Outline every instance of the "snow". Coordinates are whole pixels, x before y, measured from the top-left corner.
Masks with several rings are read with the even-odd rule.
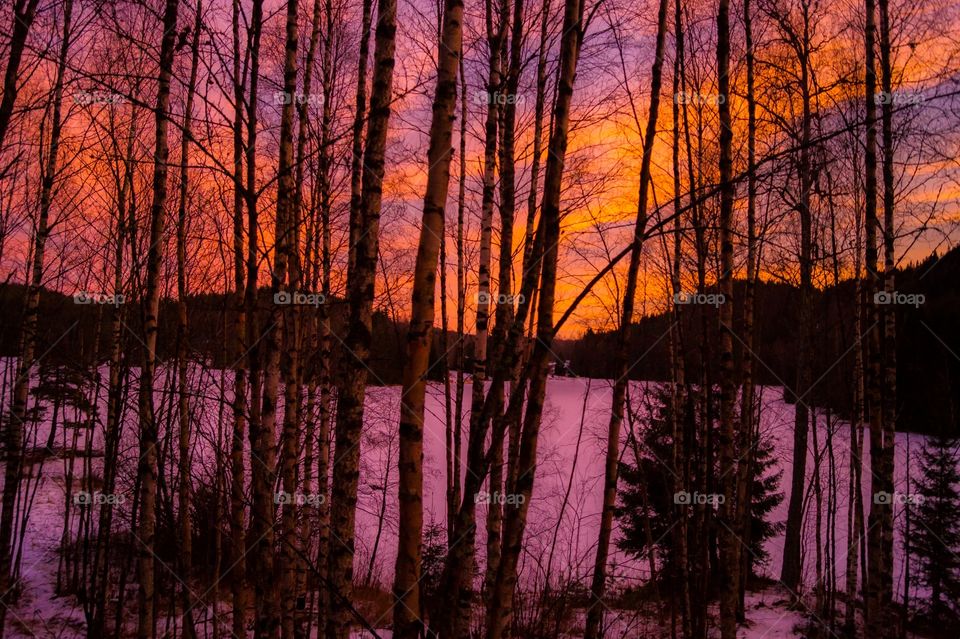
[[[785,639],[800,636],[799,631],[807,621],[800,612],[787,608],[785,604],[788,598],[788,593],[778,588],[773,588],[760,592],[749,593],[745,596],[744,607],[748,623],[738,630],[738,639]]]
[[[554,377],[549,383],[538,457],[538,464],[521,565],[521,585],[566,579],[590,582],[601,501],[607,423],[612,389],[609,381]],[[47,460],[27,527],[22,563],[24,593],[10,615],[12,636],[77,637],[83,628],[83,613],[73,597],[54,597],[60,538],[63,524],[65,466],[63,460]],[[370,572],[375,581],[389,588],[397,535],[396,472],[396,423],[399,406],[399,387],[372,387],[368,393],[360,480],[355,569],[358,579]],[[229,410],[222,412],[218,402],[231,394],[230,377],[195,369],[192,383],[207,390],[194,401],[195,419],[194,482],[212,483],[216,448],[229,449]],[[443,524],[445,505],[445,452],[442,385],[431,384],[427,397],[424,441],[425,523]],[[742,637],[793,637],[804,619],[800,613],[786,609],[788,594],[775,589],[747,595],[748,626],[742,629]],[[780,488],[788,498],[792,458],[793,407],[783,402],[781,388],[762,388],[762,434],[774,441],[775,455],[783,471]],[[846,558],[846,515],[849,424],[833,424],[837,490],[836,525],[838,586],[842,591]],[[124,418],[125,425],[121,453],[126,469],[118,479],[118,492],[131,491],[137,451],[135,393],[131,393]],[[641,584],[649,577],[647,562],[625,555],[612,547],[609,571],[616,587]],[[805,558],[804,581],[808,590],[815,576],[815,518],[812,497],[805,502],[804,537]],[[905,464],[908,441],[913,456],[921,450],[923,438],[900,433],[896,440],[896,490],[907,492]],[[775,536],[767,545],[772,560],[764,573],[775,578],[779,572],[784,538]],[[162,434],[176,425],[168,403],[158,395],[158,416]],[[869,452],[865,450],[863,483],[865,512],[870,510]],[[900,557],[902,507],[896,507],[895,559]],[[823,413],[817,410],[820,446],[826,448],[827,430]],[[477,538],[478,561],[483,562],[485,535],[481,524]],[[470,387],[465,389],[464,450],[465,454]],[[786,520],[787,498],[772,515],[777,522]],[[901,563],[896,561],[894,577],[898,593],[902,590]],[[102,425],[94,436],[93,448],[102,450]],[[635,398],[648,387],[639,381],[630,388]],[[811,435],[807,471],[811,478],[814,466]],[[821,475],[825,492],[828,479],[825,458]],[[103,390],[98,400],[101,416],[105,414]],[[44,442],[47,433],[37,432],[30,438]],[[483,522],[485,506],[478,506],[478,521]],[[158,386],[170,371],[159,370]],[[176,464],[175,445],[167,453]],[[96,459],[91,468],[96,475],[101,462]],[[386,503],[382,503],[386,483]]]

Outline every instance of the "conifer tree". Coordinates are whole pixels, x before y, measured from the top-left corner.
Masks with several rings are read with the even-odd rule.
[[[912,520],[914,529],[910,541],[912,553],[920,560],[914,577],[915,585],[929,590],[927,614],[931,626],[942,628],[948,623],[954,630],[960,629],[960,539],[960,472],[958,468],[958,439],[940,434],[929,440],[921,453],[921,477],[918,483]]]

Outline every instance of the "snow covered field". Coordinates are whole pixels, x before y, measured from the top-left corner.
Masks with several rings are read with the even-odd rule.
[[[604,451],[611,390],[610,381],[554,377],[549,383],[534,492],[532,498],[521,570],[521,581],[574,580],[589,583],[600,511]],[[359,580],[369,574],[375,582],[390,587],[396,540],[396,424],[399,402],[398,387],[375,387],[368,390],[366,429],[363,443],[357,530],[356,574]],[[53,598],[63,518],[65,463],[62,459],[47,459],[36,491],[23,549],[24,593],[11,618],[23,636],[70,637],[81,634],[83,616],[73,597]],[[205,376],[207,392],[201,401],[194,402],[196,430],[194,469],[196,485],[211,485],[215,471],[216,449],[227,451],[230,425],[229,410],[219,400],[231,392],[217,373],[195,369],[194,374]],[[441,384],[429,387],[424,444],[425,524],[443,524],[445,495],[444,397]],[[775,455],[782,470],[781,489],[788,496],[792,456],[793,407],[783,402],[781,388],[763,388],[762,434],[773,442]],[[790,637],[800,617],[773,603],[785,599],[786,592],[753,593],[748,604],[748,616],[753,624],[749,636]],[[846,558],[846,521],[849,424],[835,422],[833,438],[837,492],[836,516],[837,572],[841,590]],[[135,398],[135,393],[128,400],[122,451],[124,471],[118,492],[129,497],[119,510],[126,513],[132,501],[132,484],[137,452]],[[610,571],[616,586],[636,585],[648,578],[647,562],[613,551]],[[923,437],[898,433],[896,455],[897,491],[909,493],[906,480],[907,449],[914,458],[922,447]],[[816,546],[812,490],[805,502],[805,584],[813,583]],[[773,578],[779,574],[783,537],[778,535],[767,543],[772,562],[761,571]],[[823,451],[822,483],[827,487],[827,429],[823,414],[818,411],[818,443]],[[163,425],[170,424],[170,397],[158,395],[159,417]],[[895,556],[901,557],[902,507],[896,507]],[[869,451],[865,452],[863,481],[865,509],[869,509]],[[902,559],[895,560],[896,593],[902,593]],[[774,521],[786,520],[787,499],[773,513]],[[91,448],[102,451],[102,429],[98,427]],[[483,556],[484,532],[481,524],[477,541],[480,562]],[[46,432],[32,432],[30,442],[46,442]],[[813,434],[807,472],[812,477],[814,467]],[[648,385],[637,382],[630,393],[637,398]],[[101,460],[95,459],[90,467],[97,475]],[[479,506],[478,521],[483,522],[484,507]],[[175,445],[164,453],[176,457]],[[74,469],[80,473],[83,460],[78,460]],[[160,371],[159,385],[169,371]],[[824,530],[829,515],[824,507]]]

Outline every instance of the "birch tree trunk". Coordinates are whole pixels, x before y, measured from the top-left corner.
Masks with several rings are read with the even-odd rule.
[[[345,341],[346,354],[342,361],[342,376],[338,390],[331,510],[331,536],[340,542],[331,545],[329,559],[329,581],[336,594],[331,600],[326,632],[328,639],[348,639],[351,622],[349,609],[333,599],[352,600],[356,503],[359,472],[360,442],[372,328],[372,309],[378,253],[379,225],[386,140],[391,108],[396,28],[396,0],[378,0],[378,16],[375,42],[373,80],[363,162],[361,193],[356,224],[351,223],[353,261],[348,275],[349,327]]]
[[[742,355],[741,382],[740,433],[738,452],[740,460],[738,466],[736,500],[739,522],[738,530],[742,543],[737,547],[740,578],[738,582],[737,619],[739,623],[745,621],[745,595],[752,565],[749,548],[752,516],[752,495],[754,447],[754,389],[753,374],[754,330],[754,298],[758,264],[756,228],[756,208],[757,186],[756,163],[756,110],[754,65],[755,57],[750,0],[744,0],[743,13],[746,53],[746,92],[748,119],[747,160],[748,183],[747,202],[747,259],[743,301],[743,324],[742,329],[744,346]]]
[[[123,400],[122,380],[126,374],[126,365],[121,337],[125,314],[124,306],[116,306],[111,319],[109,373],[107,397],[107,418],[104,436],[104,450],[103,491],[108,494],[114,491],[117,467],[117,452],[122,428]],[[108,503],[100,509],[91,580],[91,588],[94,592],[93,611],[88,627],[88,638],[104,636],[104,630],[107,602],[108,563],[107,548],[111,534],[114,510],[113,505]],[[117,199],[117,233],[113,250],[114,268],[114,292],[123,291],[123,260],[126,237],[126,225],[127,206],[133,207],[133,154],[136,125],[131,126],[124,158],[124,173],[118,179],[119,185]]]
[[[270,292],[274,295],[270,324],[265,331],[266,363],[261,430],[261,436],[266,448],[274,446],[276,427],[279,377],[284,377],[284,403],[281,448],[281,479],[284,499],[263,500],[257,509],[257,499],[268,495],[255,495],[254,506],[258,516],[270,517],[267,523],[271,528],[260,542],[262,571],[258,576],[258,594],[269,598],[262,617],[257,620],[257,633],[265,637],[276,637],[278,622],[281,636],[291,639],[295,636],[296,568],[300,554],[297,531],[297,510],[294,496],[297,491],[296,471],[299,445],[298,412],[299,394],[298,310],[296,304],[280,304],[277,296],[286,294],[288,302],[293,302],[292,294],[296,292],[300,277],[298,255],[298,212],[296,198],[293,133],[297,84],[298,0],[288,0],[287,4],[283,91],[286,97],[281,112],[277,185],[277,206],[274,263]],[[271,571],[273,542],[274,506],[281,503],[281,553],[277,576]],[[273,486],[273,467],[267,467],[265,471]]]
[[[363,129],[367,114],[367,67],[369,55],[369,37],[372,21],[373,0],[364,0],[360,46],[359,51],[357,89],[355,99],[355,109],[352,135],[351,188],[349,227],[348,266],[348,274],[355,269],[356,251],[360,234],[360,226],[362,219],[362,180],[364,171],[363,154],[364,156]]]
[[[333,462],[333,477],[335,481],[346,474],[354,483],[338,498],[336,494],[336,483],[331,489],[330,506],[325,509],[326,525],[321,527],[318,561],[325,561],[323,572],[330,590],[339,589],[337,593],[321,592],[320,604],[325,609],[319,613],[318,632],[327,637],[348,637],[350,620],[341,613],[340,628],[331,620],[331,612],[335,609],[332,594],[339,594],[345,590],[352,592],[353,569],[352,558],[352,547],[347,548],[350,558],[336,558],[343,571],[336,573],[333,568],[335,545],[327,542],[337,534],[349,534],[351,541],[356,503],[356,481],[360,450],[347,456],[338,472],[336,456]],[[348,272],[348,288],[356,277],[356,254],[362,220],[364,162],[363,127],[367,113],[367,69],[373,6],[373,0],[364,0],[359,56],[355,111],[352,130],[351,189],[349,221]],[[359,448],[359,432],[362,425],[362,413],[341,428],[339,414],[342,408],[338,403],[337,422],[335,426],[336,455],[347,446]],[[329,459],[329,450],[320,455],[320,463],[326,466],[318,469],[318,475],[326,482]],[[351,317],[360,317],[359,304],[363,304],[362,295],[350,298]],[[336,499],[345,499],[349,502],[344,504],[335,528],[335,503]],[[324,338],[329,346],[330,331],[329,322],[324,322]],[[324,411],[329,404],[329,395],[324,399],[321,384],[321,406]],[[395,6],[387,28],[395,31]],[[377,124],[385,138],[387,121]],[[329,285],[329,263],[325,267],[325,283]],[[348,365],[352,365],[351,354],[347,353]],[[329,365],[324,368],[329,383]],[[325,242],[330,230],[324,229]],[[381,146],[380,163],[382,172],[382,150]],[[359,399],[361,412],[363,398]],[[371,283],[374,275],[369,275]]]
[[[732,150],[733,134],[730,109],[730,45],[729,0],[720,0],[717,21],[718,36],[717,47],[717,64],[720,131],[719,135],[720,223],[720,272],[719,289],[724,298],[719,310],[720,330],[720,380],[721,392],[720,405],[719,462],[722,493],[725,497],[720,506],[719,548],[720,552],[720,629],[722,639],[736,639],[736,615],[739,572],[737,523],[735,496],[735,446],[734,407],[736,396],[733,355],[733,211],[736,187],[732,181]]]
[[[522,61],[524,0],[514,0],[509,51],[509,64],[506,70],[506,103],[502,111],[500,162],[501,169],[500,186],[500,206],[501,228],[500,242],[498,296],[496,314],[496,326],[507,327],[513,322],[515,311],[513,289],[513,267],[514,229],[516,210],[516,127],[518,94]],[[511,420],[507,425],[510,444],[508,450],[505,483],[505,494],[513,494],[516,475],[516,453],[519,436],[519,421]],[[489,519],[488,534],[492,534],[497,543],[495,551],[496,561],[488,563],[488,568],[497,568],[501,554],[502,534],[502,508],[498,507]],[[505,388],[502,382],[497,381],[492,388],[498,407],[498,412],[502,412],[505,399]],[[519,368],[515,366],[510,375],[511,388],[518,385]],[[500,340],[506,332],[499,329],[495,334]],[[504,37],[504,59],[506,60],[507,41]],[[488,571],[491,583],[496,571]],[[497,452],[502,453],[502,447]]]
[[[185,639],[195,639],[196,635],[193,618],[193,610],[198,604],[190,585],[193,566],[192,551],[192,522],[190,513],[192,497],[192,464],[190,410],[189,404],[187,347],[188,331],[187,289],[186,274],[187,244],[186,232],[189,177],[189,150],[192,127],[192,115],[199,61],[199,43],[202,9],[202,0],[198,0],[193,28],[191,50],[191,63],[180,149],[181,156],[180,169],[179,202],[176,233],[177,267],[177,358],[179,449],[178,469],[179,473],[178,500],[180,542],[179,555],[181,568],[182,630]]]
[[[239,0],[232,2],[231,21],[234,53],[232,62],[234,98],[233,143],[233,172],[234,190],[233,213],[233,264],[235,320],[234,380],[232,405],[233,425],[231,436],[230,539],[230,577],[233,635],[246,636],[246,611],[248,604],[248,591],[246,583],[245,510],[245,493],[244,436],[247,426],[247,359],[244,244],[243,211],[246,197],[243,172],[244,150],[243,127],[243,102],[245,78],[240,73]]]
[[[399,639],[417,639],[424,632],[419,591],[423,516],[423,430],[425,393],[435,311],[436,279],[439,249],[444,237],[444,217],[449,185],[452,154],[452,135],[457,95],[457,81],[462,42],[463,0],[446,0],[443,9],[442,32],[437,61],[438,73],[430,133],[426,193],[414,276],[410,322],[407,338],[407,350],[403,376],[399,430],[399,532],[394,584],[393,633]]]
[[[554,335],[553,312],[560,227],[560,195],[567,144],[573,87],[583,34],[583,6],[579,0],[566,0],[560,54],[560,67],[549,152],[546,168],[541,219],[543,254],[536,262],[540,275],[537,339],[530,361],[531,380],[526,414],[524,418],[518,459],[515,503],[505,507],[504,544],[501,560],[487,613],[487,639],[500,639],[510,626],[513,610],[513,597],[517,580],[517,568],[534,480],[539,430],[545,396],[550,349]],[[499,439],[495,433],[492,445],[497,445]]]
[[[883,479],[883,443],[880,378],[881,370],[880,338],[878,329],[879,315],[874,297],[879,288],[880,277],[877,268],[877,234],[879,223],[877,217],[877,178],[876,133],[875,4],[874,0],[866,0],[865,45],[865,130],[866,138],[865,161],[865,223],[866,227],[865,268],[867,275],[865,302],[868,324],[865,340],[869,364],[867,379],[867,410],[869,418],[869,428],[871,471],[871,496],[867,532],[867,572],[865,584],[866,616],[866,635],[873,637],[884,637],[884,615],[882,607],[882,568],[883,564],[882,531],[883,505],[877,503],[877,494],[887,489],[886,483]]]
[[[249,398],[248,434],[251,460],[251,510],[246,538],[246,553],[250,561],[248,567],[252,580],[253,625],[255,637],[276,636],[279,624],[273,576],[273,541],[274,511],[273,496],[275,477],[275,436],[273,430],[267,431],[263,428],[261,392],[267,397],[263,352],[260,345],[263,341],[258,322],[259,298],[259,191],[257,183],[257,142],[260,48],[264,20],[262,0],[254,0],[252,4],[248,40],[248,51],[250,87],[246,105],[246,173],[247,239],[245,304],[246,308],[246,339],[248,366]]]
[[[455,429],[453,435],[453,484],[452,506],[449,516],[448,528],[450,532],[448,539],[448,547],[452,542],[453,520],[461,499],[462,487],[461,477],[462,469],[462,433],[465,379],[464,373],[465,363],[465,352],[463,341],[465,330],[466,288],[464,246],[464,227],[466,180],[466,155],[467,87],[464,71],[463,55],[461,55],[459,67],[461,92],[461,108],[459,169],[456,242],[457,260],[457,336],[459,344],[457,351],[457,369],[455,403]]]
[[[861,480],[862,466],[862,452],[861,447],[864,407],[864,374],[863,347],[857,346],[855,354],[855,374],[854,415],[850,422],[847,525],[848,535],[848,549],[846,561],[844,622],[844,633],[854,636],[856,625],[856,601],[858,581],[858,557],[861,550],[860,537],[863,529]],[[862,278],[858,257],[855,269],[856,287],[856,314],[855,318],[856,336],[863,335],[862,305],[860,301],[862,294]],[[860,251],[861,245],[859,232],[855,250]]]
[[[495,29],[494,6],[491,0],[485,2],[488,49],[486,97],[487,111],[485,119],[484,158],[481,206],[481,234],[479,252],[477,303],[471,388],[471,407],[469,429],[470,446],[481,447],[485,444],[479,434],[487,431],[488,423],[483,420],[487,372],[489,321],[491,304],[490,275],[493,214],[495,191],[495,176],[499,114],[498,96],[502,86],[501,61],[501,50],[508,20],[502,15],[507,3],[502,0],[500,5],[502,22]],[[453,536],[463,558],[457,562],[463,573],[456,575],[457,583],[451,590],[458,593],[458,613],[448,615],[453,636],[459,637],[469,633],[473,596],[473,574],[475,559],[475,533],[473,529],[476,509],[473,497],[465,492],[462,506],[469,510],[470,525],[455,530]],[[491,482],[490,492],[496,491]],[[472,471],[468,461],[468,475]]]
[[[672,430],[673,444],[671,454],[671,463],[674,479],[673,486],[675,494],[690,482],[690,455],[685,436],[686,424],[684,415],[687,401],[686,367],[681,306],[674,301],[673,308],[674,327],[671,331],[671,346],[673,383]],[[672,111],[673,123],[672,160],[674,195],[673,260],[671,272],[671,287],[675,297],[682,292],[681,267],[683,249],[682,238],[682,168],[680,158],[680,148],[681,106],[677,97],[681,89],[681,74],[685,59],[683,26],[680,0],[674,0],[674,21],[675,45]],[[689,557],[688,548],[688,510],[680,503],[674,508],[679,530],[674,536],[675,541],[677,573],[674,586],[680,590],[681,628],[684,639],[692,637]]]
[[[327,360],[326,353],[320,353],[318,335],[317,314],[309,313],[299,318],[298,335],[306,350],[298,361],[296,385],[298,392],[306,380],[306,407],[301,408],[298,400],[298,422],[302,410],[304,426],[303,494],[313,494],[314,448],[318,444],[316,412],[317,384],[317,361]],[[303,98],[297,101],[297,114],[298,126],[294,164],[295,177],[292,209],[296,212],[295,255],[299,249],[299,225],[304,216],[303,188],[308,134],[308,114],[317,49],[320,35],[322,8],[321,0],[313,0],[309,40],[303,74]],[[297,523],[297,539],[295,596],[305,602],[310,583],[304,551],[310,547],[313,531],[314,518],[311,513],[300,512]],[[315,207],[311,206],[304,245],[305,258],[300,277],[312,294],[317,291],[319,271],[317,243],[318,225]],[[318,153],[318,190],[329,205],[328,151],[323,137],[329,128],[329,101],[326,95],[326,77],[324,73],[324,94],[320,149]],[[303,615],[295,604],[295,627],[299,637],[304,633]],[[328,47],[332,45],[332,30],[328,29],[328,37],[325,41],[324,56],[326,60]],[[330,2],[326,2],[328,25],[331,20]],[[325,313],[327,301],[325,297],[318,312]],[[306,631],[309,635],[313,619],[307,621]],[[318,508],[325,511],[326,503],[318,503]],[[323,616],[324,605],[319,608]]]
[[[896,232],[894,216],[895,196],[893,116],[893,97],[889,0],[878,0],[880,20],[880,59],[882,100],[881,109],[883,204],[884,218],[883,227],[883,287],[887,295],[892,297],[895,287],[895,240]],[[882,331],[882,399],[881,403],[883,440],[881,462],[876,470],[885,486],[884,491],[893,495],[895,471],[894,443],[897,410],[896,401],[896,318],[894,306],[884,305],[881,313]],[[881,512],[881,564],[879,578],[881,608],[884,612],[883,627],[884,637],[896,637],[896,622],[893,604],[893,546],[894,508],[892,500],[888,500]]]
[[[492,462],[494,447],[502,444],[505,424],[520,420],[526,382],[533,367],[525,365],[523,374],[511,388],[509,401],[505,415],[498,416],[491,437],[490,451],[484,449],[489,424],[497,407],[493,401],[484,401],[479,419],[471,419],[468,440],[462,500],[457,511],[453,527],[453,537],[441,580],[446,590],[456,598],[456,605],[452,607],[438,604],[434,612],[440,637],[460,639],[469,627],[473,601],[473,564],[475,537],[476,498]],[[528,315],[532,316],[534,294],[539,276],[539,269],[531,266],[540,262],[544,245],[543,225],[540,224],[530,243],[530,250],[525,252],[516,314],[510,326],[496,325],[492,342],[493,378],[506,380],[524,356],[522,345]]]
[[[505,75],[505,103],[501,109],[500,184],[500,210],[501,226],[498,271],[499,275],[496,314],[497,338],[502,340],[505,335],[503,328],[511,324],[514,316],[513,267],[514,226],[516,209],[516,172],[515,161],[517,102],[522,61],[523,29],[523,0],[514,0],[510,31],[509,62]],[[510,420],[507,426],[510,445],[505,474],[503,460],[503,445],[498,446],[494,451],[497,457],[491,470],[491,485],[502,494],[513,494],[516,475],[516,464],[520,425],[519,420]],[[492,500],[488,510],[487,531],[487,568],[485,576],[485,590],[489,591],[495,578],[502,552],[502,521],[503,509],[498,500]],[[505,382],[498,379],[493,382],[491,390],[496,407],[494,414],[502,414],[505,397]],[[511,388],[517,386],[519,370],[516,365],[510,375]],[[507,39],[504,34],[502,45],[504,64],[507,59]],[[509,7],[505,2],[503,11],[506,24]]]
[[[463,246],[463,232],[466,192],[466,127],[467,111],[466,82],[464,71],[463,56],[461,54],[458,65],[460,86],[460,116],[458,162],[459,166],[457,205],[456,251],[456,329],[457,333],[456,380],[454,402],[454,412],[447,437],[446,465],[447,471],[447,543],[448,548],[454,543],[454,523],[461,493],[461,457],[464,383],[464,366],[465,362],[463,341],[465,312],[465,276]],[[441,262],[445,261],[441,255]]]
[[[29,284],[27,288],[20,340],[20,349],[13,388],[12,409],[5,429],[4,448],[4,482],[0,520],[0,638],[4,635],[6,613],[16,596],[16,564],[13,552],[13,534],[17,512],[17,500],[23,473],[24,428],[27,417],[31,372],[36,362],[36,350],[40,295],[43,277],[46,243],[50,232],[49,221],[54,183],[57,176],[62,126],[62,107],[66,68],[70,43],[73,0],[67,0],[64,6],[63,31],[52,98],[52,116],[49,149],[41,183],[40,201],[32,239],[32,259]],[[16,95],[17,76],[12,78],[13,89],[7,83],[12,67],[15,74],[24,43],[16,43],[21,26],[16,20],[22,18],[29,20],[23,28],[22,38],[25,39],[37,3],[33,2],[27,7],[28,15],[21,15],[22,2],[15,7],[15,23],[3,99],[0,105],[0,148]],[[9,96],[9,112],[5,113]]]
[[[543,0],[541,15],[541,25],[537,64],[537,73],[532,155],[531,166],[530,190],[528,194],[522,265],[522,272],[526,273],[533,247],[536,212],[536,203],[542,151],[543,123],[546,99],[547,69],[547,62],[550,8],[550,0]]]
[[[157,426],[154,407],[154,385],[163,246],[165,207],[167,198],[168,148],[168,116],[172,70],[175,53],[176,26],[180,0],[166,0],[164,13],[158,76],[158,89],[155,111],[155,143],[150,224],[146,287],[143,303],[143,328],[144,358],[139,384],[140,450],[138,469],[140,485],[140,517],[137,543],[138,547],[138,639],[149,639],[155,631],[155,592],[154,550],[156,522],[157,476]]]
[[[801,134],[798,169],[800,184],[798,211],[801,230],[799,270],[800,274],[799,336],[797,355],[797,383],[791,392],[794,396],[795,406],[793,463],[781,576],[781,581],[794,592],[799,589],[802,576],[802,557],[803,501],[806,488],[806,470],[810,416],[807,393],[812,377],[810,350],[812,339],[812,317],[810,306],[813,298],[812,267],[813,258],[811,196],[814,180],[811,168],[811,100],[809,44],[809,17],[805,6],[803,16],[804,23],[803,32],[793,36],[795,54],[800,67],[800,86],[802,106]]]
[[[319,401],[317,443],[317,493],[321,499],[316,519],[317,527],[317,555],[316,564],[321,584],[317,622],[318,633],[323,633],[329,604],[329,593],[326,585],[329,544],[330,507],[328,498],[330,450],[331,350],[331,332],[329,304],[331,297],[331,236],[330,223],[331,201],[330,155],[334,74],[333,57],[335,19],[332,1],[324,1],[325,19],[325,33],[321,63],[323,103],[319,157],[320,205],[320,269],[314,264],[312,290],[316,290],[319,281],[324,302],[320,307],[319,328],[312,322],[311,333],[314,354],[311,359],[310,376],[318,375]],[[369,34],[369,2],[365,2],[367,17],[364,34]],[[305,111],[301,116],[302,136],[307,134]],[[308,53],[307,74],[312,67],[311,57]],[[307,88],[309,76],[305,76],[305,93],[309,93]],[[311,35],[311,50],[314,46],[314,36]],[[298,163],[298,170],[302,165],[302,158]],[[315,6],[315,21],[318,10]],[[313,419],[312,412],[307,419]]]
[[[486,96],[487,111],[485,123],[484,154],[484,166],[482,186],[481,221],[481,235],[479,253],[477,305],[473,363],[471,421],[478,419],[481,413],[480,408],[484,400],[487,362],[487,348],[491,302],[490,279],[493,216],[495,193],[495,178],[499,113],[499,97],[502,86],[501,57],[502,42],[505,36],[507,19],[502,15],[507,2],[502,1],[500,6],[501,22],[495,32],[492,0],[486,0],[487,37],[489,50]]]

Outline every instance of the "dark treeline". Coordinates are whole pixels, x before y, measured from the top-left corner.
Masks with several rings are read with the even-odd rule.
[[[960,354],[960,335],[953,328],[960,325],[960,250],[954,249],[941,256],[934,254],[897,272],[897,293],[924,296],[922,305],[897,304],[897,387],[904,392],[898,393],[897,430],[923,433],[960,433],[960,359],[951,356],[944,346]],[[856,352],[855,281],[847,280],[814,292],[810,304],[816,326],[814,347],[810,353],[814,384],[809,390],[807,403],[832,409],[847,418],[853,409]],[[762,280],[756,284],[755,328],[756,382],[766,385],[796,387],[800,292],[795,286]],[[633,324],[629,358],[637,362],[629,377],[636,379],[668,381],[670,373],[668,331],[673,316],[668,313],[650,314]],[[570,374],[599,378],[611,378],[617,345],[615,332],[588,330],[580,339],[560,342],[555,350],[568,361]],[[685,351],[686,365],[694,370],[702,365],[700,344],[718,339],[717,306],[691,304],[681,318],[684,334],[688,336]],[[734,341],[735,361],[743,359],[744,343]],[[735,299],[743,295],[743,280],[734,282]],[[742,312],[738,306],[734,311],[735,326],[742,327]],[[718,361],[706,363],[718,375]],[[706,326],[711,334],[703,335],[702,326]],[[702,313],[707,313],[708,322],[702,322]]]
[[[105,317],[110,317],[111,306],[94,303],[77,303],[75,297],[44,289],[40,299],[40,315],[45,318],[38,339],[41,344],[56,345],[44,360],[51,366],[66,366],[87,365],[95,358],[101,363],[105,362],[109,354],[103,346],[95,356],[91,351],[97,325],[102,330],[100,344],[105,344],[110,325],[100,317],[101,308]],[[234,362],[235,335],[232,328],[236,313],[229,303],[230,294],[211,293],[187,296],[187,307],[191,316],[199,319],[190,326],[190,358],[217,369],[229,368]],[[370,363],[372,385],[398,384],[402,368],[404,324],[393,321],[384,313],[378,312],[373,315],[373,352]],[[16,357],[23,308],[19,303],[25,293],[21,284],[0,285],[0,357]],[[159,333],[162,346],[158,348],[158,358],[162,362],[176,357],[174,338],[177,328],[177,304],[175,300],[163,299],[160,306]],[[139,338],[141,324],[138,308],[127,300],[126,326],[121,335],[127,357],[139,357],[142,347]],[[346,332],[346,305],[342,300],[332,299],[326,305],[330,312],[333,335],[343,341]],[[268,320],[271,294],[267,287],[259,291],[260,325]],[[319,306],[306,306],[319,316]],[[342,349],[335,349],[332,358],[342,355]]]
[[[960,334],[949,329],[960,324],[960,248],[941,255],[934,254],[897,272],[898,293],[923,295],[922,305],[897,304],[898,388],[905,390],[898,398],[898,430],[922,433],[960,433],[960,360],[949,356],[941,340],[954,352],[960,352]],[[810,390],[808,403],[831,409],[847,419],[852,409],[855,360],[854,281],[848,280],[815,292],[812,303],[819,342],[811,353],[815,384]],[[759,384],[777,386],[795,383],[800,290],[788,284],[767,281],[756,283],[755,352],[760,364],[754,374]],[[60,342],[47,358],[50,365],[90,361],[99,305],[77,303],[73,297],[45,290],[40,300],[41,315],[47,319],[42,328],[41,343]],[[218,369],[232,365],[223,349],[225,334],[229,344],[234,313],[223,294],[190,295],[187,307],[198,320],[191,328],[190,342],[194,358]],[[580,338],[556,341],[556,373],[602,379],[614,377],[615,332],[587,330]],[[665,338],[671,321],[670,314],[658,313],[643,317],[631,328],[630,356],[636,364],[629,373],[630,379],[664,381],[669,379],[669,344]],[[403,341],[408,325],[381,312],[374,314],[371,385],[399,384],[405,359]],[[687,366],[700,367],[700,342],[716,339],[717,306],[690,305],[691,312],[682,315],[683,329],[690,338],[685,353]],[[23,297],[22,285],[10,284],[0,287],[0,357],[15,357],[22,310],[15,302]],[[455,332],[448,332],[445,350],[442,333],[438,329],[433,336],[428,379],[442,380],[441,353],[447,352],[448,370],[456,370],[462,348],[466,372],[473,370],[474,339],[468,335],[458,342]],[[176,333],[176,302],[167,299],[161,303],[160,336],[169,335],[167,350],[159,349],[160,360],[175,358],[172,336]],[[346,304],[334,298],[328,302],[334,335],[342,341],[346,334]],[[131,313],[125,344],[128,355],[138,355],[138,313]],[[734,344],[737,362],[743,358],[744,344]],[[735,295],[742,295],[743,281],[736,280]],[[742,327],[742,312],[734,312],[735,324]],[[269,289],[260,292],[265,310]],[[101,322],[104,337],[109,326]],[[712,334],[701,335],[705,325]],[[104,362],[107,352],[96,354]],[[717,361],[709,363],[716,374]]]

